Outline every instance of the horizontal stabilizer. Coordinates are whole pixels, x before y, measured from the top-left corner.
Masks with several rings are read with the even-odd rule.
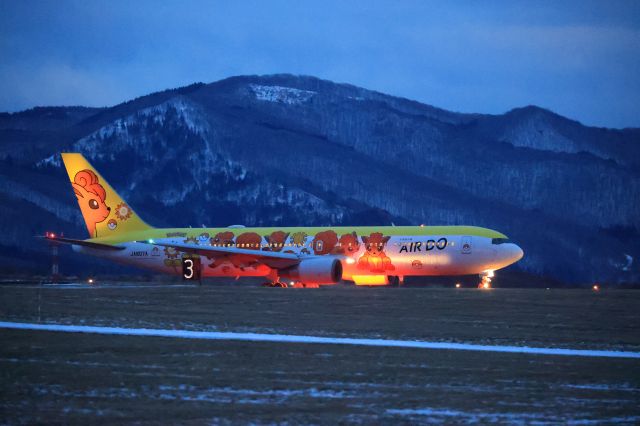
[[[124,250],[125,247],[107,244],[99,243],[83,240],[72,239],[59,237],[55,236],[47,235],[45,236],[38,236],[38,238],[41,238],[59,243],[83,246],[94,249],[115,251],[120,250]]]

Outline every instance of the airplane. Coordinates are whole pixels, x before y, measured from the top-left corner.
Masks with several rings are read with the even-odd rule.
[[[184,280],[200,280],[204,277],[261,277],[266,280],[264,285],[272,287],[313,287],[336,284],[343,280],[366,286],[402,284],[407,276],[479,275],[481,287],[489,288],[494,271],[515,263],[523,257],[523,250],[501,233],[490,229],[471,226],[342,226],[314,227],[248,227],[237,225],[221,228],[155,228],[147,224],[80,153],[62,153],[62,158],[89,234],[89,239],[71,239],[46,232],[46,238],[57,243],[71,244],[73,251],[159,272],[181,275]]]

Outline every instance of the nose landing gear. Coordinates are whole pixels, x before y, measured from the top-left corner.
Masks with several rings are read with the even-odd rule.
[[[388,276],[387,278],[389,286],[394,287],[402,286],[404,283],[404,276]]]

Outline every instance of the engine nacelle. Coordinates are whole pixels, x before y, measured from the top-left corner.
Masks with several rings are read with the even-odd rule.
[[[343,268],[339,259],[328,257],[316,257],[302,260],[298,265],[280,271],[279,275],[284,278],[306,283],[323,284],[334,284],[340,281],[342,277]]]

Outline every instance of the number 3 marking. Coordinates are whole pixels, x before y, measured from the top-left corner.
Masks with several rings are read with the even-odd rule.
[[[184,262],[186,266],[187,264],[186,268],[188,272],[183,274],[184,278],[188,280],[192,279],[194,275],[194,271],[193,269],[194,263],[192,259],[185,259]]]

